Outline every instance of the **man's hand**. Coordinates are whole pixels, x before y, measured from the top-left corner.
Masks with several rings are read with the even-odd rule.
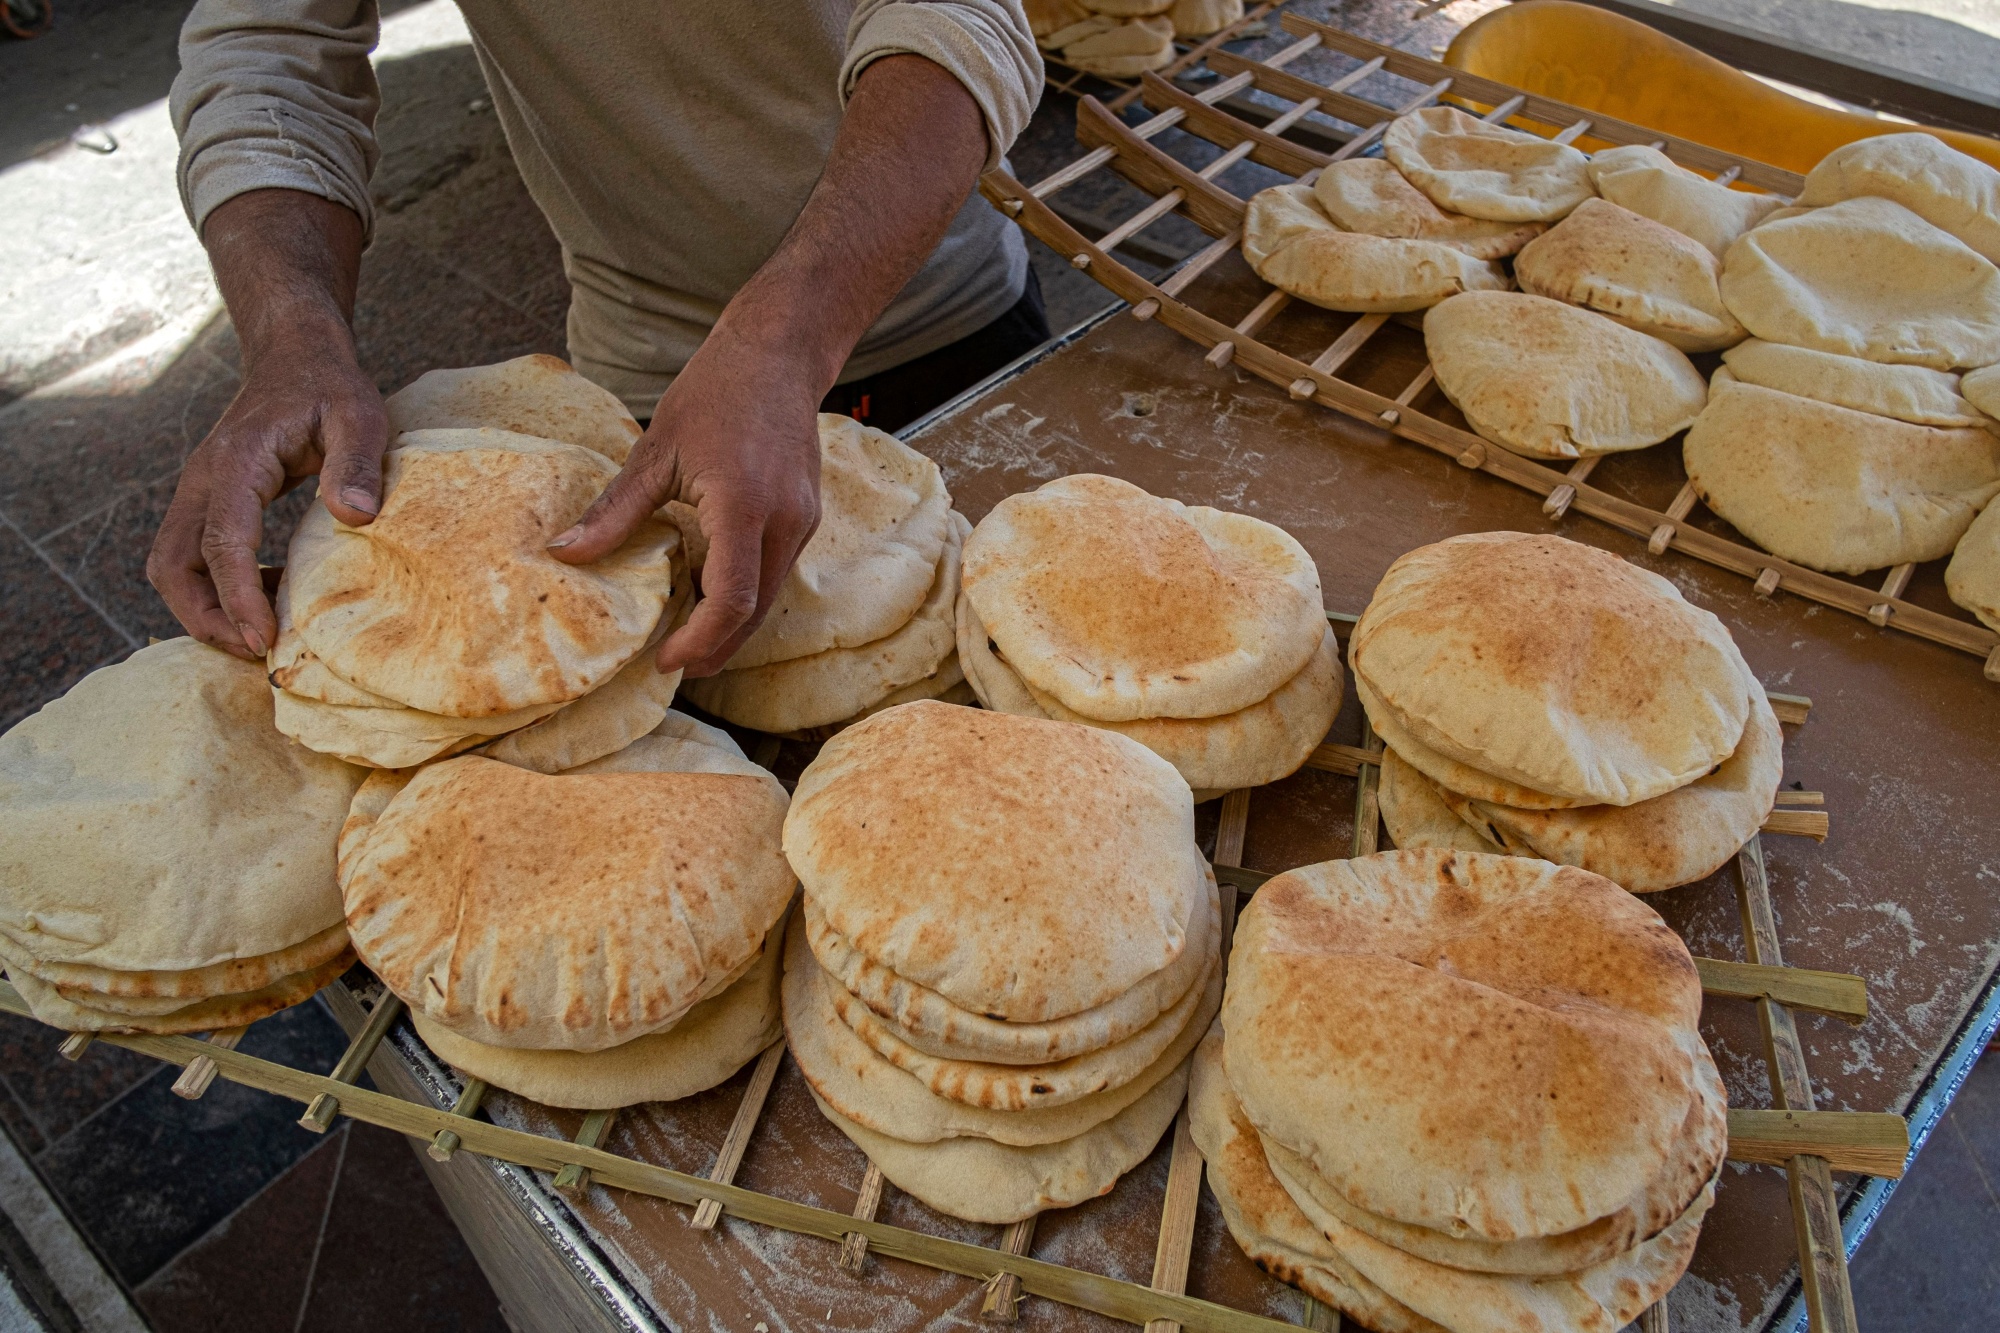
[[[986,125],[976,102],[952,74],[921,56],[899,55],[876,60],[857,81],[823,175],[786,239],[723,311],[713,331],[661,399],[652,422],[619,476],[576,526],[551,543],[556,558],[575,564],[599,559],[617,547],[646,515],[673,498],[695,504],[710,548],[695,613],[659,647],[659,668],[713,675],[761,622],[818,519],[817,409],[856,343],[931,254],[976,181],[987,155]]]
[[[267,190],[238,196],[211,213],[203,237],[243,347],[246,381],[227,412],[187,461],[147,562],[147,575],[182,625],[197,639],[249,659],[261,660],[276,640],[276,621],[256,563],[264,507],[304,478],[319,474],[327,507],[343,522],[357,526],[371,521],[379,506],[380,464],[388,429],[380,395],[356,363],[349,320],[361,245],[360,219],[341,205],[293,191]]]

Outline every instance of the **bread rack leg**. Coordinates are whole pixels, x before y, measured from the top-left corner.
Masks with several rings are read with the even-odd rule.
[[[1019,1278],[1011,1273],[996,1274],[986,1285],[979,1313],[980,1319],[995,1322],[1014,1322],[1022,1295]],[[1033,1215],[1007,1226],[998,1249],[1005,1253],[1016,1256],[1025,1256],[1032,1244],[1037,1218]]]
[[[189,1100],[199,1099],[215,1079],[218,1069],[213,1060],[203,1055],[190,1062],[171,1086],[173,1094]],[[208,1036],[208,1043],[224,1050],[234,1050],[249,1030],[245,1026],[215,1031]]]
[[[760,1057],[708,1179],[720,1183],[731,1183],[749,1143],[750,1138],[775,1079],[785,1048],[783,1041],[776,1041]],[[697,1207],[691,1223],[698,1230],[713,1230],[722,1216],[722,1205],[717,1201],[705,1198]]]
[[[857,1220],[872,1221],[878,1211],[884,1187],[884,1178],[879,1167],[871,1161],[864,1176],[852,1214]],[[838,1265],[844,1271],[857,1275],[862,1272],[868,1251],[868,1237],[860,1232],[849,1232],[843,1239]]]

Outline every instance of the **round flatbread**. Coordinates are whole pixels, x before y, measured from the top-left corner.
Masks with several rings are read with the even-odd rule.
[[[275,984],[284,978],[312,970],[350,951],[344,920],[291,947],[255,957],[236,959],[196,969],[113,970],[82,964],[49,961],[36,958],[9,935],[0,930],[0,955],[10,970],[27,971],[76,1003],[113,1012],[166,1014],[203,998],[247,993]]]
[[[1541,793],[1585,803],[1631,805],[1685,785],[1715,768],[1735,750],[1748,715],[1747,668],[1727,629],[1713,614],[1689,605],[1672,583],[1603,551],[1551,535],[1484,533],[1453,538],[1403,555],[1388,570],[1350,638],[1351,664],[1372,720],[1380,708],[1422,745],[1464,765]],[[1384,728],[1384,738],[1421,768],[1421,759]]]
[[[1915,365],[1893,365],[1752,338],[1723,352],[1723,360],[1736,381],[1915,424],[1942,427],[1993,427],[1993,420],[1960,394],[1960,376]]]
[[[2000,508],[1990,503],[1974,521],[1957,544],[1945,574],[1946,590],[1955,603],[1972,612],[1990,628],[2000,630]]]
[[[1471,217],[1516,222],[1556,221],[1596,193],[1587,174],[1588,157],[1574,147],[1488,123],[1451,107],[1433,107],[1396,118],[1382,136],[1384,155],[1415,186],[1441,208]]]
[[[1807,175],[1798,203],[1819,207],[1869,195],[1891,200],[1953,236],[1994,264],[2000,265],[2000,171],[1924,132],[1882,134],[1854,141],[1831,150]]]
[[[1509,848],[1488,838],[1461,818],[1445,803],[1436,784],[1408,763],[1396,750],[1388,749],[1384,752],[1379,785],[1379,806],[1383,822],[1396,849],[1437,849],[1489,854],[1506,854]]]
[[[1174,57],[1172,20],[1163,15],[1123,19],[1100,13],[1092,18],[1054,35],[1050,42],[1060,48],[1062,60],[1073,68],[1107,78],[1128,78],[1169,65]],[[1141,3],[1166,8],[1156,0],[1137,0]]]
[[[1421,310],[1466,290],[1506,289],[1512,283],[1498,265],[1445,242],[1384,237],[1343,230],[1326,215],[1310,187],[1292,184],[1271,187],[1252,197],[1247,207],[1242,254],[1257,275],[1285,292],[1316,305],[1335,310],[1376,313]]]
[[[415,430],[488,427],[588,448],[623,466],[643,430],[617,396],[586,379],[560,358],[544,354],[533,354],[493,365],[430,371],[384,400],[391,438]]]
[[[2000,362],[2000,269],[1959,240],[1889,199],[1868,196],[1817,208],[1798,216],[1767,221],[1735,241],[1725,257],[1720,289],[1728,309],[1757,338],[1870,360],[1947,370]]]
[[[1724,304],[1719,290],[1720,262],[1708,249],[1678,231],[1603,199],[1590,199],[1518,254],[1513,271],[1523,291],[1583,306],[1687,352],[1715,351],[1742,341],[1748,333]]]
[[[37,1020],[68,1031],[140,1033],[167,1035],[217,1031],[245,1026],[305,1001],[354,965],[355,954],[345,949],[315,967],[247,993],[210,996],[161,1014],[133,1014],[77,1003],[30,973],[8,966],[7,975]]]
[[[612,554],[589,566],[565,566],[548,551],[547,543],[573,524],[616,474],[616,465],[592,450],[490,429],[409,432],[385,457],[382,511],[366,528],[346,528],[318,503],[308,511],[292,541],[287,568],[292,619],[305,646],[337,677],[410,708],[454,718],[486,718],[578,698],[610,677],[649,642],[671,595],[678,529],[649,518]]]
[[[1217,32],[1244,16],[1244,0],[1175,0],[1167,12],[1177,38],[1202,38]]]
[[[1520,809],[1538,810],[1571,809],[1599,803],[1587,797],[1559,797],[1501,779],[1448,758],[1417,741],[1360,678],[1356,677],[1356,695],[1381,741],[1405,763],[1436,786],[1467,795]],[[1490,848],[1469,848],[1465,850],[1495,850]]]
[[[2000,365],[1992,365],[1968,372],[1961,379],[1960,390],[1968,401],[1990,418],[2000,421]]]
[[[1390,163],[1382,159],[1357,157],[1331,163],[1321,171],[1313,185],[1313,194],[1322,211],[1342,230],[1381,237],[1429,241],[1449,245],[1483,261],[1511,256],[1548,228],[1546,223],[1496,222],[1443,211],[1411,183]]]
[[[1703,502],[1759,546],[1787,560],[1829,572],[1856,573],[1947,556],[1988,501],[2000,491],[2000,437],[1983,429],[1944,429],[1920,426],[1738,382],[1726,368],[1716,373],[1708,407],[1688,432],[1682,450],[1688,478]]]
[[[1562,301],[1522,293],[1472,292],[1446,300],[1424,316],[1425,343],[1441,389],[1481,437],[1531,457],[1571,459],[1646,447],[1687,428],[1706,402],[1707,383],[1686,356],[1668,343]]]
[[[1720,260],[1734,240],[1783,205],[1778,196],[1735,189],[1713,182],[1672,162],[1665,154],[1650,146],[1633,144],[1602,149],[1592,156],[1586,171],[1601,198],[1688,236]]]
[[[1519,858],[1436,851],[1397,851],[1289,871],[1262,886],[1238,919],[1224,1010],[1227,1076],[1261,1135],[1294,1151],[1357,1207],[1398,1222],[1495,1242],[1571,1232],[1629,1205],[1668,1167],[1698,1090],[1684,1039],[1697,1030],[1701,983],[1684,945],[1655,913],[1602,876]]]
[[[143,648],[119,664],[99,669],[0,736],[0,928],[28,957],[125,973],[186,972],[281,954],[334,928],[342,917],[333,861],[335,837],[364,771],[294,744],[273,726],[271,691],[258,667],[184,637]]]

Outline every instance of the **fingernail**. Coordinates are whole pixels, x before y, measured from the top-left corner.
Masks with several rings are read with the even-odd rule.
[[[579,524],[570,528],[548,543],[549,550],[566,547],[582,535],[583,527]]]
[[[238,625],[238,629],[246,645],[261,658],[269,653],[265,642],[259,631],[252,627]]]
[[[358,511],[372,515],[378,512],[376,499],[363,489],[350,487],[340,491],[340,497],[347,506]]]

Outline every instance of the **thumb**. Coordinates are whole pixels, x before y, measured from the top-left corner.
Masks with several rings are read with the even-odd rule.
[[[549,543],[550,554],[564,563],[585,564],[599,560],[618,548],[669,496],[670,486],[649,468],[626,466],[590,506],[579,521]]]
[[[323,412],[319,430],[323,454],[318,492],[336,519],[349,526],[361,526],[371,522],[380,510],[382,458],[387,444],[387,419],[378,394],[371,399],[335,399]]]

